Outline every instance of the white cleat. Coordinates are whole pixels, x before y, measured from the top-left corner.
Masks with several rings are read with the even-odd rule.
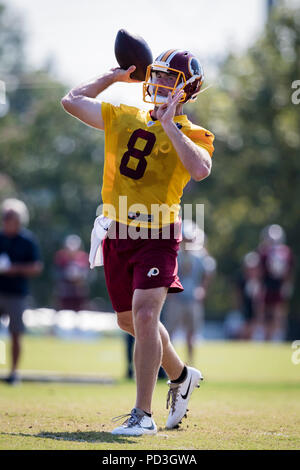
[[[157,433],[157,428],[155,423],[152,417],[147,416],[144,411],[138,408],[131,409],[131,413],[119,416],[120,417],[113,418],[113,421],[116,421],[124,417],[129,416],[129,418],[120,426],[114,429],[111,433],[114,435],[137,436],[146,435],[152,435]]]
[[[186,416],[188,402],[193,391],[196,387],[200,387],[200,382],[203,378],[202,373],[198,370],[191,367],[187,367],[187,377],[183,382],[179,383],[172,383],[170,380],[167,382],[170,388],[168,393],[167,400],[167,409],[168,409],[170,400],[171,398],[171,407],[167,421],[166,427],[170,429],[178,426],[181,422],[182,418]]]

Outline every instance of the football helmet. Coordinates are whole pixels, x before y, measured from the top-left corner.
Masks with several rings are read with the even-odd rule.
[[[261,232],[261,239],[262,243],[275,245],[276,244],[284,244],[286,239],[286,235],[284,230],[280,225],[276,224],[272,224],[265,227],[264,228]]]
[[[179,103],[184,103],[196,100],[197,96],[200,91],[204,78],[203,69],[198,59],[191,53],[187,51],[174,49],[171,49],[162,53],[156,58],[154,62],[147,67],[145,81],[143,84],[143,101],[147,103],[152,103],[158,106],[167,102],[167,95],[165,91],[161,91],[166,89],[171,91],[172,95],[179,89],[183,89],[184,94]],[[157,72],[162,72],[174,75],[174,83],[170,86],[160,83],[156,76]]]

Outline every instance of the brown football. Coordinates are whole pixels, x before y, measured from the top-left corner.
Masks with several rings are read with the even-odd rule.
[[[147,66],[153,62],[153,56],[150,48],[144,39],[139,36],[130,34],[129,32],[124,29],[118,31],[115,41],[115,45],[114,49],[116,58],[119,65],[122,69],[128,69],[129,66],[134,65],[136,66],[136,70],[131,74],[131,78],[141,81],[144,81],[146,73]]]

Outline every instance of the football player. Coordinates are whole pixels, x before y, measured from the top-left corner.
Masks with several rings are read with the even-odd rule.
[[[90,82],[74,88],[62,99],[62,105],[67,112],[89,125],[105,131],[105,157],[102,192],[104,210],[103,215],[112,221],[102,247],[106,283],[120,328],[135,336],[134,360],[137,392],[135,405],[125,422],[113,430],[113,434],[132,435],[154,434],[158,431],[152,415],[152,398],[160,364],[169,376],[167,405],[171,404],[166,426],[171,429],[177,426],[185,415],[191,394],[202,378],[201,372],[194,368],[185,366],[172,345],[166,329],[159,320],[161,310],[168,292],[181,292],[183,288],[177,275],[177,255],[181,239],[179,210],[183,188],[191,178],[198,182],[210,175],[214,136],[211,132],[190,122],[183,112],[183,104],[196,99],[203,81],[203,70],[197,58],[188,51],[169,50],[164,52],[148,67],[143,89],[143,100],[153,104],[153,110],[149,112],[123,104],[117,106],[96,100],[98,95],[116,82],[136,83],[130,76],[135,69],[134,64],[126,70],[115,68]],[[162,235],[164,227],[169,230],[169,236]],[[119,202],[126,196],[126,207]],[[156,207],[164,208],[157,216]]]
[[[271,340],[276,341],[285,339],[289,303],[293,290],[294,263],[293,254],[290,248],[285,242],[286,235],[282,227],[276,223],[263,228],[261,235],[261,242],[258,248],[262,272],[263,304],[263,319],[265,340]]]

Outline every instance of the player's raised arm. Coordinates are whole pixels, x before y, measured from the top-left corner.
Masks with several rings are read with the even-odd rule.
[[[134,83],[138,81],[130,78],[130,74],[135,70],[135,66],[133,65],[126,70],[115,68],[92,81],[83,84],[70,90],[65,97],[62,98],[61,102],[63,107],[66,111],[86,124],[96,128],[104,130],[104,123],[101,111],[101,102],[95,99],[97,96],[115,82],[123,82]]]

